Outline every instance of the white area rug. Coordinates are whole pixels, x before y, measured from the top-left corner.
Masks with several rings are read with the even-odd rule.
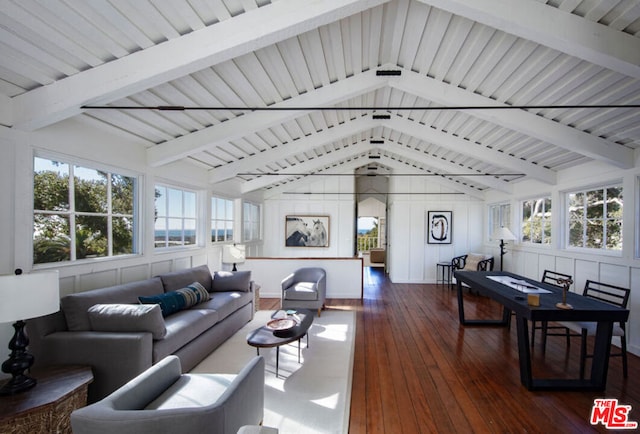
[[[306,346],[306,336],[302,341],[301,364],[297,360],[297,342],[280,348],[279,379],[275,375],[276,349],[261,349],[260,354],[265,357],[266,364],[265,381],[265,408],[263,425],[278,428],[280,434],[325,433],[348,433],[355,334],[355,313],[350,311],[336,311],[328,310],[323,312],[321,317],[315,317],[309,332],[309,347]],[[257,349],[246,344],[246,337],[249,332],[265,324],[270,318],[272,311],[258,311],[253,321],[249,323],[195,367],[191,372],[214,373],[237,373],[256,353]]]

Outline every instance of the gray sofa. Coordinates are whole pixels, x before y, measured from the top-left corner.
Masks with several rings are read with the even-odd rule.
[[[61,298],[61,312],[27,321],[27,330],[30,341],[30,351],[34,354],[37,366],[60,364],[90,365],[95,378],[89,387],[89,403],[101,399],[167,356],[172,354],[179,357],[183,372],[188,371],[253,318],[254,293],[249,271],[211,273],[206,265],[154,277],[146,280],[72,294]],[[197,281],[210,294],[211,299],[167,315],[153,304],[155,298],[162,297],[171,300],[179,291]],[[147,305],[140,305],[140,297],[147,297]]]
[[[180,360],[174,356],[168,356],[102,400],[86,407],[75,410],[70,416],[73,434],[153,434],[172,433],[195,434],[208,433],[235,434],[244,425],[255,425],[262,422],[264,411],[264,361],[261,356],[255,357],[236,375],[224,374],[181,374]]]

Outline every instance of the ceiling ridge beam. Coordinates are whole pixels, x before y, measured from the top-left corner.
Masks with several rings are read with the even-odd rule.
[[[365,160],[358,157],[358,154],[354,154],[352,160],[326,170],[321,172],[327,176],[320,175],[304,178],[305,182],[308,184],[320,182],[327,179],[334,178],[332,175],[354,171],[359,167],[365,164]],[[264,192],[264,197],[269,198],[282,193],[285,190],[290,190],[292,187],[296,189],[301,187],[297,184],[301,181],[300,179],[295,182],[297,187],[293,187],[291,183],[283,184],[272,188]],[[298,194],[306,194],[306,192],[301,192]],[[355,190],[353,194],[355,198]]]
[[[88,104],[105,104],[237,57],[382,4],[390,0],[282,0],[204,28],[54,82],[13,98],[14,127],[26,130],[35,130],[81,113],[81,107]]]
[[[308,160],[302,163],[291,166],[278,172],[279,176],[271,176],[267,175],[256,178],[246,182],[241,187],[241,192],[245,194],[252,191],[260,189],[283,180],[283,175],[289,174],[310,173],[333,164],[363,153],[369,152],[374,147],[367,141],[361,141],[353,145],[330,152],[326,153],[320,157]]]
[[[538,2],[518,0],[418,0],[423,3],[469,19],[514,35],[524,39],[529,40],[633,78],[640,79],[640,40],[631,35],[610,27],[589,20],[559,9]]]
[[[213,149],[216,145],[228,142],[290,120],[314,110],[281,110],[251,112],[198,131],[168,141],[152,147],[147,150],[147,161],[150,166],[157,167],[208,149]],[[325,106],[338,103],[387,85],[387,78],[375,77],[375,71],[371,70],[317,89],[273,105],[274,108],[281,108],[302,106],[306,107]]]
[[[324,179],[322,174],[326,174],[327,179],[333,174],[345,173],[346,174],[350,171],[354,171],[358,168],[370,163],[368,160],[364,160],[357,157],[357,153],[352,156],[353,160],[322,172],[316,176],[304,178],[308,184],[319,182]],[[484,192],[472,188],[441,177],[432,177],[429,181],[446,187],[458,192],[466,194],[480,200],[484,200]],[[418,175],[424,175],[427,171],[412,166],[408,164],[391,158],[383,153],[381,160],[383,165],[392,170]],[[292,188],[291,184],[287,183],[273,188],[265,192],[265,198],[272,197]],[[389,151],[376,148],[373,150]],[[296,189],[302,188],[297,184]],[[354,198],[357,193],[353,192]],[[300,192],[300,194],[305,194],[305,192]],[[300,182],[300,179],[295,182]]]
[[[464,113],[471,113],[476,117],[530,136],[559,147],[624,169],[633,168],[633,150],[626,147],[570,127],[523,110],[496,110],[468,109]],[[393,88],[443,105],[468,106],[501,106],[505,104],[411,71],[403,70],[401,77],[389,77],[389,85]]]
[[[325,144],[337,141],[349,136],[360,133],[366,130],[375,128],[379,125],[378,121],[372,120],[370,116],[366,116],[355,120],[345,122],[312,135],[303,137],[278,146],[274,148],[269,148],[264,151],[210,170],[209,183],[216,183],[234,177],[239,173],[250,170],[254,170],[256,166],[263,166],[303,151],[312,149]]]
[[[420,151],[396,143],[396,146],[385,148],[385,150],[405,158],[420,162],[437,170],[451,173],[455,173],[461,177],[466,179],[471,182],[481,184],[493,189],[509,194],[513,194],[513,188],[511,184],[491,176],[477,177],[480,172],[466,168],[457,164],[449,162],[440,158],[432,156]],[[474,177],[473,180],[464,176],[466,174]],[[446,173],[440,173],[445,178],[449,175]]]
[[[430,177],[428,181],[433,182],[463,193],[481,200],[484,200],[484,193],[471,187],[464,185],[442,177]],[[391,158],[383,153],[382,155],[384,164],[392,169],[405,173],[409,173],[419,175],[425,174],[426,170],[414,167],[409,164]],[[385,150],[385,152],[396,153],[392,150]]]
[[[521,160],[506,154],[432,128],[426,125],[400,117],[395,116],[389,120],[383,121],[383,126],[412,136],[416,138],[479,160],[492,164],[501,166],[511,170],[524,173],[530,177],[554,186],[557,182],[557,175],[555,171],[530,163]]]

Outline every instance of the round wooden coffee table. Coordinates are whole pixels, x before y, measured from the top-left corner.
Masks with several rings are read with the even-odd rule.
[[[296,325],[291,328],[284,330],[275,330],[265,325],[251,332],[247,336],[247,343],[251,346],[256,347],[258,356],[260,353],[260,348],[271,348],[276,347],[276,377],[278,377],[279,363],[279,347],[293,342],[298,340],[298,361],[300,364],[300,351],[301,353],[300,342],[303,336],[307,335],[307,348],[309,344],[308,330],[313,321],[313,312],[306,309],[298,309],[294,315],[288,315],[287,318],[291,318],[296,320]],[[273,319],[277,312],[273,313],[272,317]]]

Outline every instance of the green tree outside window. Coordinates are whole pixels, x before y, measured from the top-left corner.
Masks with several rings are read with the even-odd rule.
[[[568,197],[568,246],[573,247],[622,251],[623,242],[622,237],[623,192],[622,186],[613,186],[604,188],[570,193]]]
[[[551,197],[545,197],[536,199],[528,200],[522,202],[522,224],[521,228],[522,234],[522,241],[538,244],[551,244]]]
[[[136,183],[135,178],[37,157],[34,160],[33,194],[34,200],[33,245],[33,260],[35,264],[69,261],[95,257],[103,257],[137,253],[134,243],[135,223],[134,202]]]

